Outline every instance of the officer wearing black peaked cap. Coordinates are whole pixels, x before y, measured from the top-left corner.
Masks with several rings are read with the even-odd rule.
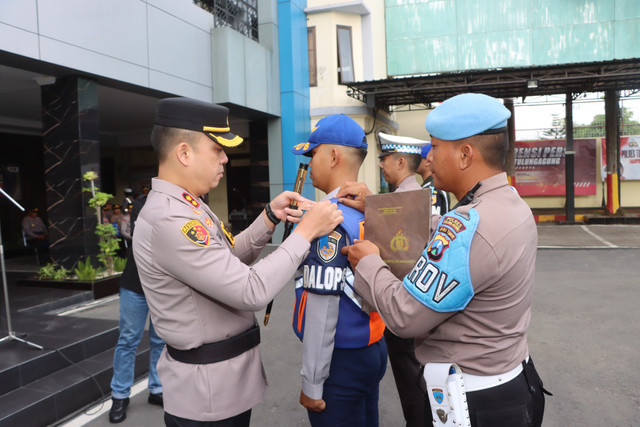
[[[308,250],[310,241],[333,230],[342,220],[341,212],[328,202],[314,204],[296,193],[284,192],[273,199],[249,228],[234,238],[201,198],[220,183],[228,159],[223,149],[242,144],[242,138],[230,131],[227,107],[185,98],[170,98],[159,101],[151,140],[159,161],[158,177],[152,180],[152,188],[137,221],[133,247],[135,258],[155,329],[167,344],[158,362],[158,372],[163,386],[165,421],[168,426],[189,425],[221,425],[248,426],[252,407],[262,401],[266,386],[258,345],[260,337],[254,312],[264,308],[292,277]],[[299,223],[291,235],[267,258],[249,266],[270,239],[277,223],[287,219]],[[302,220],[298,211],[287,208],[293,199],[309,209]]]

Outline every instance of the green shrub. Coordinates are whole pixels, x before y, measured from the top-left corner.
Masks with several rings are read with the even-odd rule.
[[[114,257],[113,264],[114,262],[114,271],[118,272],[122,272],[124,270],[127,261],[126,258],[118,257]]]
[[[84,188],[83,191],[87,191],[92,193],[92,197],[88,202],[90,207],[95,209],[98,224],[96,228],[95,234],[99,236],[99,252],[98,259],[105,267],[108,275],[112,275],[115,271],[114,266],[114,257],[120,246],[120,239],[116,237],[116,232],[114,228],[111,224],[101,224],[101,207],[105,205],[110,198],[114,197],[109,193],[99,192],[94,182],[98,179],[98,175],[92,171],[87,171],[82,178],[90,183],[91,188]]]
[[[60,281],[66,279],[69,273],[67,269],[63,267],[59,267],[53,263],[48,263],[48,264],[40,268],[38,272],[39,278],[41,280],[53,280]]]
[[[69,271],[65,268],[61,266],[55,272],[53,276],[53,280],[57,281],[61,281],[67,278]]]
[[[79,281],[86,281],[93,282],[97,275],[97,271],[93,266],[90,261],[90,256],[83,262],[79,261],[77,266],[74,271]]]
[[[56,271],[56,264],[52,263],[49,263],[39,269],[38,271],[39,279],[42,280],[48,280],[53,279]]]

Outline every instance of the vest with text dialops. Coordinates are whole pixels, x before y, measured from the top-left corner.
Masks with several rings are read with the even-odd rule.
[[[368,313],[362,310],[362,300],[353,287],[354,275],[346,256],[340,253],[342,247],[353,244],[354,239],[361,238],[361,232],[364,222],[364,214],[350,207],[337,203],[339,208],[343,213],[344,221],[333,231],[326,236],[314,240],[311,245],[309,254],[300,267],[295,282],[295,294],[296,298],[293,315],[293,330],[302,341],[304,337],[306,300],[308,292],[327,295],[339,295],[339,314],[335,337],[335,348],[362,348],[377,342],[383,335],[384,325],[378,313],[374,312]],[[333,204],[337,199],[332,199]]]

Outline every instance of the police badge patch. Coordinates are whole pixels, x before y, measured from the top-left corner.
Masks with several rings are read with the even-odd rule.
[[[326,243],[321,245],[321,240],[318,241],[317,248],[317,253],[319,257],[323,262],[328,263],[332,261],[336,257],[338,253],[338,243],[342,236],[342,234],[334,230],[327,237]]]
[[[209,233],[199,220],[191,220],[184,225],[181,229],[181,232],[190,240],[196,244],[204,247],[208,246],[210,241],[210,237]]]

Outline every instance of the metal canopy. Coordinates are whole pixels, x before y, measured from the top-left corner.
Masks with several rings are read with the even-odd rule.
[[[430,105],[435,102],[441,102],[457,94],[468,92],[479,92],[499,98],[510,98],[553,94],[595,92],[610,90],[640,89],[640,59],[535,67],[458,72],[433,75],[393,78],[384,80],[355,82],[348,85],[347,95],[367,103],[368,106],[386,110],[391,106],[418,104]]]

